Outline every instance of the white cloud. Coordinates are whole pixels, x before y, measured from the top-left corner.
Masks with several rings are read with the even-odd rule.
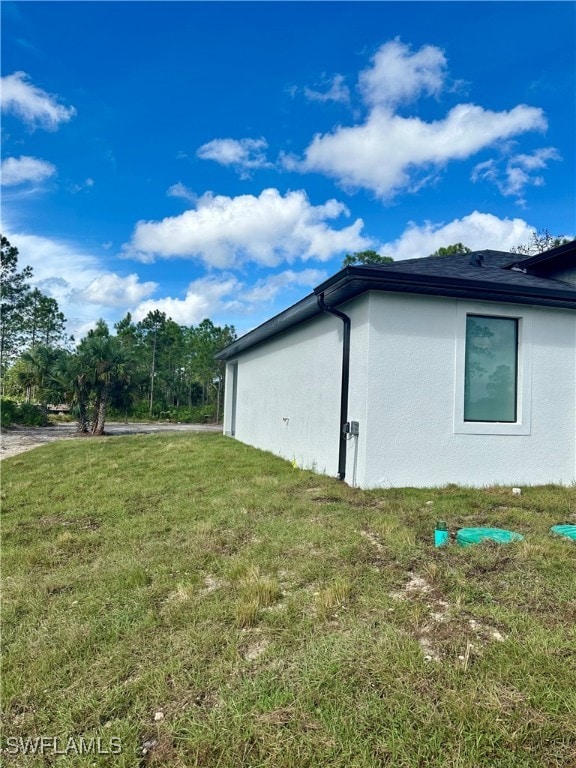
[[[496,159],[490,159],[479,163],[473,168],[471,175],[471,181],[475,183],[481,180],[487,180],[496,182],[498,176]]]
[[[327,91],[319,91],[305,86],[304,93],[309,100],[323,102],[333,101],[339,103],[348,103],[350,100],[350,90],[345,84],[343,75],[338,74],[326,83],[322,83],[323,86],[330,85]]]
[[[413,54],[409,46],[396,39],[381,46],[373,58],[371,67],[361,72],[359,78],[359,88],[366,104],[371,107],[380,106],[393,106],[416,99],[422,94],[439,96],[445,84],[447,62],[442,50],[428,44]]]
[[[3,226],[3,234],[19,251],[19,267],[30,266],[34,269],[31,284],[58,301],[59,307],[68,320],[68,332],[79,338],[100,316],[110,324],[117,320],[119,308],[124,305],[126,311],[135,303],[151,293],[156,287],[154,283],[140,283],[136,275],[122,277],[107,270],[98,255],[85,250],[78,243],[52,239],[16,231],[8,226]]]
[[[198,197],[195,193],[180,182],[178,182],[170,187],[167,191],[167,195],[173,197],[181,198],[188,201],[188,202],[195,203],[197,202]]]
[[[102,271],[98,257],[85,251],[75,243],[47,238],[20,232],[11,231],[11,227],[4,227],[6,238],[19,249],[19,262],[33,267],[35,283],[57,277],[72,288],[82,288]]]
[[[72,184],[69,188],[72,193],[75,194],[91,189],[94,185],[94,181],[90,176],[82,182],[78,184]]]
[[[527,171],[545,169],[549,160],[560,160],[561,156],[555,148],[549,147],[547,148],[541,148],[537,150],[530,155],[524,154],[520,154],[512,157],[509,164],[520,166]]]
[[[123,277],[111,272],[106,272],[93,279],[85,288],[75,293],[74,299],[108,307],[121,307],[132,306],[151,294],[158,288],[158,284],[154,282],[140,283],[138,275],[133,274]]]
[[[518,154],[507,158],[504,167],[493,159],[476,165],[472,171],[471,180],[475,182],[483,180],[495,183],[502,195],[517,197],[520,203],[524,202],[522,198],[527,186],[543,186],[545,181],[543,176],[535,174],[536,171],[545,170],[550,160],[561,160],[561,156],[554,147],[539,148],[530,154]]]
[[[215,139],[201,146],[197,151],[197,156],[201,159],[215,161],[222,165],[234,167],[243,178],[248,178],[251,171],[258,168],[272,168],[272,163],[268,162],[265,151],[268,145],[264,138],[256,139],[247,138],[238,140],[226,138],[224,139]]]
[[[123,247],[125,256],[149,262],[156,257],[199,258],[211,267],[228,268],[247,262],[254,262],[269,266],[276,266],[284,261],[316,259],[325,261],[340,253],[365,249],[372,245],[372,241],[362,235],[363,222],[360,218],[347,227],[338,230],[330,228],[328,221],[349,215],[349,210],[341,203],[332,199],[323,205],[312,206],[304,191],[289,192],[283,196],[275,189],[266,189],[258,196],[244,195],[233,198],[206,194],[199,198],[195,209],[186,211],[179,216],[166,218],[161,221],[141,221],[137,223],[130,243]]]
[[[76,114],[76,110],[73,106],[67,107],[57,102],[58,98],[31,84],[29,76],[23,72],[16,72],[1,79],[1,89],[0,102],[3,109],[18,116],[32,128],[39,126],[47,130],[56,130],[60,124],[68,121]]]
[[[397,240],[387,243],[379,248],[379,254],[386,256],[390,256],[396,261],[427,256],[441,247],[460,242],[473,250],[482,250],[487,249],[507,251],[521,243],[528,241],[535,228],[520,218],[508,219],[501,219],[493,215],[475,211],[460,219],[456,219],[446,224],[426,222],[422,225],[411,223]]]
[[[151,311],[158,310],[165,313],[178,324],[187,326],[196,324],[208,317],[213,317],[216,313],[239,307],[238,292],[242,285],[233,275],[224,275],[217,277],[210,277],[200,278],[190,283],[184,299],[168,297],[143,301],[134,309],[133,316],[135,321],[141,320]]]
[[[132,313],[134,321],[142,320],[150,311],[159,310],[179,324],[188,326],[197,324],[206,318],[253,316],[263,312],[263,305],[273,303],[281,292],[303,287],[310,289],[324,280],[328,276],[323,270],[305,269],[300,271],[288,270],[262,278],[250,287],[230,273],[199,278],[189,284],[184,298],[166,297],[142,301]],[[267,310],[264,315],[257,322],[265,321]],[[292,294],[284,304],[292,302]],[[223,322],[230,322],[229,318]]]
[[[300,286],[308,288],[312,288],[320,283],[328,277],[325,271],[314,269],[306,269],[301,271],[288,270],[257,281],[247,292],[243,294],[243,298],[250,302],[268,302],[274,300],[280,291]]]
[[[446,57],[439,48],[427,45],[415,52],[397,39],[382,45],[373,58],[371,66],[359,74],[359,89],[368,111],[365,121],[349,126],[339,126],[329,133],[316,134],[305,150],[302,158],[280,154],[280,164],[289,171],[317,172],[333,178],[347,190],[369,189],[382,199],[390,199],[401,191],[416,191],[429,182],[450,162],[466,160],[482,150],[498,145],[525,132],[546,130],[547,122],[542,109],[519,104],[508,111],[495,112],[474,104],[457,104],[443,118],[429,122],[419,117],[398,113],[397,108],[425,95],[438,96],[446,86]],[[520,182],[511,179],[509,184],[518,186]]]
[[[375,108],[364,124],[351,127],[339,127],[332,134],[316,135],[307,149],[303,160],[294,166],[301,171],[317,171],[337,179],[339,183],[349,188],[368,188],[382,198],[389,198],[402,189],[417,189],[422,183],[422,175],[443,168],[450,160],[463,160],[496,142],[530,130],[543,130],[547,124],[541,109],[520,105],[507,112],[493,112],[471,104],[460,104],[453,108],[443,120],[427,123],[416,117],[406,118],[382,108]]]
[[[15,186],[24,183],[31,182],[38,183],[52,176],[56,173],[56,169],[54,165],[48,162],[29,156],[21,156],[19,157],[9,157],[2,161],[0,170],[2,186]]]

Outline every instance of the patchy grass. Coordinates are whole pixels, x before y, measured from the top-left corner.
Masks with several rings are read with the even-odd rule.
[[[576,549],[573,543],[549,535],[550,525],[576,520],[576,490],[556,487],[527,488],[517,497],[509,488],[361,491],[316,475],[219,435],[139,436],[56,443],[3,462],[3,764],[7,766],[70,766],[270,768],[340,767],[443,768],[566,768],[576,765]],[[480,525],[513,528],[527,537],[520,545],[433,548],[434,520],[446,519],[451,528]],[[9,739],[43,737],[99,740],[102,752],[117,738],[123,750],[118,754],[11,754]]]

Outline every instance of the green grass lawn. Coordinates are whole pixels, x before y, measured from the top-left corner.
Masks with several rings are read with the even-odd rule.
[[[7,766],[114,766],[322,768],[480,768],[576,766],[576,545],[548,534],[551,524],[576,521],[576,490],[558,487],[526,488],[516,497],[509,488],[359,491],[218,435],[200,434],[105,438],[57,442],[2,462],[3,508],[3,764]],[[434,520],[447,519],[451,528],[479,525],[510,528],[525,535],[522,544],[433,548]],[[16,738],[58,738],[57,750],[74,740],[69,755],[13,753]],[[83,749],[80,740],[100,739],[100,749]]]

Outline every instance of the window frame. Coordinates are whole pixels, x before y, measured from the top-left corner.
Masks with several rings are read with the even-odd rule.
[[[468,338],[469,322],[471,319],[486,320],[493,320],[510,324],[511,322],[514,330],[514,345],[513,354],[514,376],[512,411],[514,415],[514,419],[497,419],[493,418],[473,419],[466,417],[467,405],[472,406],[470,402],[466,403],[466,390],[464,396],[464,421],[469,422],[494,423],[517,423],[518,409],[518,375],[519,319],[514,317],[508,317],[480,314],[467,313],[466,318],[466,334],[465,357],[465,384],[466,382],[466,367],[469,362],[468,351]]]
[[[532,324],[530,314],[522,311],[520,307],[508,306],[495,307],[487,304],[459,302],[457,312],[454,417],[454,432],[462,434],[495,435],[529,435],[531,431],[530,417],[531,413],[531,402]],[[483,421],[464,420],[465,394],[466,341],[467,320],[471,315],[499,319],[513,319],[517,321],[516,376],[516,422]]]

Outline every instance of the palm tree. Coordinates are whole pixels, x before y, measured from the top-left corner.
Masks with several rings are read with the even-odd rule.
[[[89,430],[88,406],[91,387],[90,378],[91,371],[86,368],[79,354],[68,354],[62,357],[54,373],[54,377],[59,383],[65,399],[72,406],[72,412],[76,415],[77,427],[77,432],[81,434],[87,434]]]
[[[62,356],[62,351],[43,345],[37,345],[21,355],[22,369],[18,371],[17,378],[25,390],[26,394],[26,402],[30,402],[33,398],[39,401],[45,410],[50,399],[59,390],[53,374],[58,361]]]
[[[97,331],[90,334],[82,341],[78,348],[77,355],[79,370],[84,377],[82,384],[91,392],[93,414],[91,434],[96,435],[103,435],[104,431],[107,409],[110,402],[119,390],[125,391],[130,387],[131,379],[131,361],[118,339],[102,332]]]

